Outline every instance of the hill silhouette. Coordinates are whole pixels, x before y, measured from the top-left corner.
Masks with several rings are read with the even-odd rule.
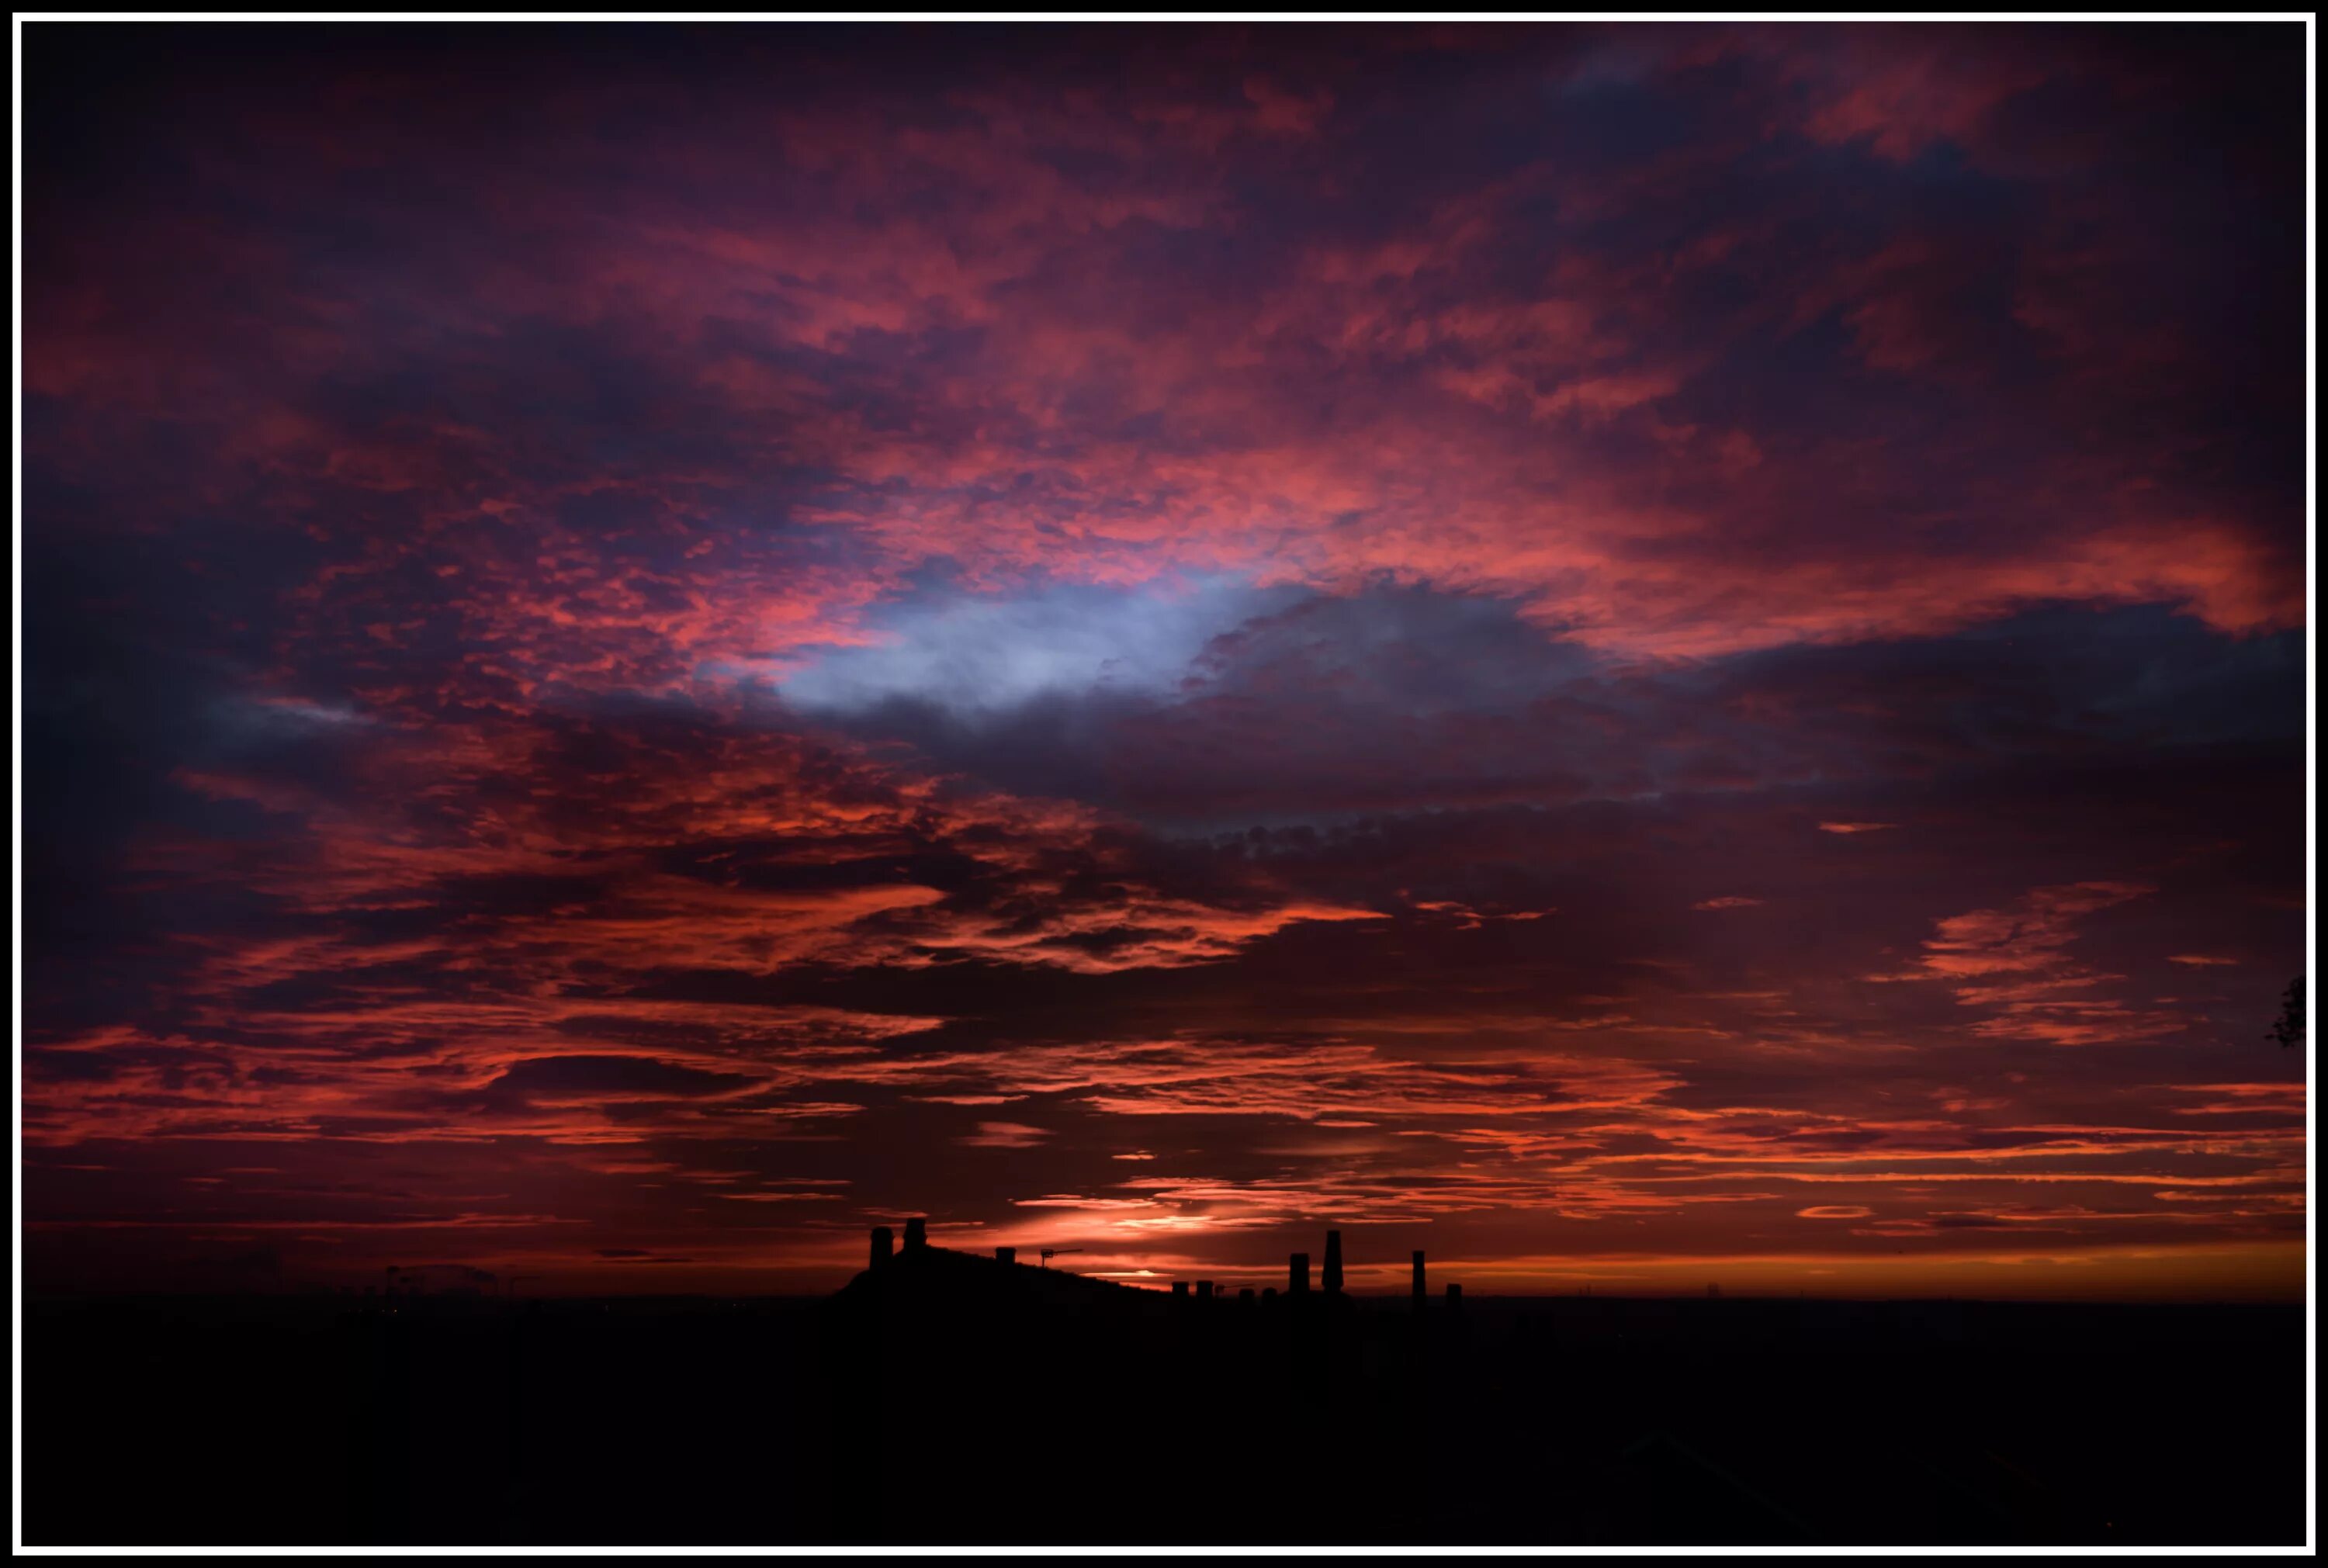
[[[1065,1269],[1052,1269],[929,1245],[908,1247],[884,1263],[861,1272],[831,1299],[841,1309],[917,1308],[939,1312],[1005,1313],[1019,1310],[1099,1311],[1152,1316],[1169,1302],[1157,1292],[1079,1274]]]

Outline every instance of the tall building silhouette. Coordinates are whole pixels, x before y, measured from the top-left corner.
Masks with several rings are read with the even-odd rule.
[[[1344,1281],[1341,1240],[1339,1229],[1329,1229],[1327,1234],[1321,1283],[1324,1292],[1337,1295],[1342,1291]]]
[[[1291,1255],[1289,1265],[1288,1291],[1293,1294],[1306,1294],[1310,1289],[1310,1258],[1307,1253],[1295,1253]]]

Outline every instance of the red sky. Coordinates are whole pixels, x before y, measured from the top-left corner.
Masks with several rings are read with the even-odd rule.
[[[2264,1037],[2304,953],[2303,34],[2296,28],[726,29],[27,29],[23,313],[24,1216],[34,1286],[371,1284],[391,1263],[532,1276],[543,1290],[817,1290],[847,1278],[870,1224],[925,1213],[941,1245],[1076,1246],[1092,1271],[1255,1282],[1338,1225],[1356,1286],[1399,1283],[1409,1248],[1479,1289],[2295,1296],[2303,1272],[2305,1063]]]

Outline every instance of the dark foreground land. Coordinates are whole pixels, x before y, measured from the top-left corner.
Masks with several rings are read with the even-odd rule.
[[[23,1324],[23,1535],[28,1544],[2300,1544],[2305,1534],[2305,1362],[2301,1308],[1590,1299],[1362,1300],[1174,1300],[928,1249],[868,1275],[833,1300],[216,1300],[28,1301]]]

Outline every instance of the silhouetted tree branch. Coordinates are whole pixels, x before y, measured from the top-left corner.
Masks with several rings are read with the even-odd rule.
[[[2305,980],[2300,976],[2290,981],[2283,997],[2281,1013],[2269,1033],[2283,1047],[2300,1046],[2305,1038]]]

